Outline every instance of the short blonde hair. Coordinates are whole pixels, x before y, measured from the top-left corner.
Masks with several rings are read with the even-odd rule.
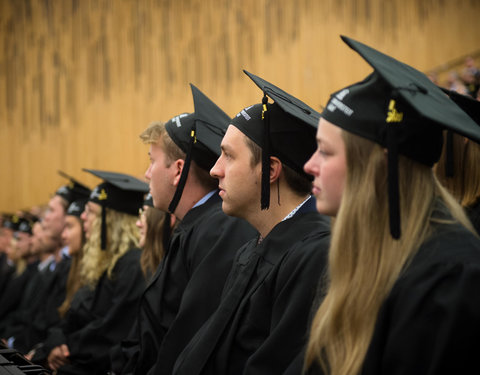
[[[169,135],[165,127],[165,123],[158,121],[154,121],[140,134],[140,138],[144,144],[152,144],[159,145],[164,150],[169,162],[172,162],[179,159],[185,159],[186,155],[175,143]]]

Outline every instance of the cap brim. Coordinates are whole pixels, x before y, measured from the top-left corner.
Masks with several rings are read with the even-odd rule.
[[[123,190],[134,191],[145,193],[149,191],[149,185],[146,183],[132,176],[121,173],[104,171],[89,169],[84,168],[83,170],[90,173],[115,186]]]

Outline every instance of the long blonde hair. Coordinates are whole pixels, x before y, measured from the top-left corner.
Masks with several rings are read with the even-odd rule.
[[[342,136],[345,143],[347,166],[347,176],[341,204],[333,229],[329,258],[328,288],[326,296],[317,312],[313,322],[305,362],[306,369],[317,361],[326,373],[338,375],[354,375],[360,373],[373,333],[379,309],[402,271],[415,254],[420,246],[430,234],[430,218],[435,197],[441,197],[455,218],[468,225],[468,221],[462,209],[438,182],[431,168],[399,155],[399,180],[401,225],[402,237],[396,241],[390,235],[387,186],[387,163],[384,148],[370,141],[343,131]]]
[[[435,172],[440,181],[444,185],[463,207],[469,207],[474,205],[480,199],[480,145],[477,143],[457,134],[452,134],[453,176],[447,177],[445,171],[446,159],[446,147],[444,147],[441,158],[436,166]]]
[[[107,246],[106,250],[101,250],[101,217],[100,215],[95,218],[92,225],[92,232],[83,249],[84,253],[82,260],[81,276],[84,285],[95,286],[99,279],[106,270],[107,277],[111,277],[113,269],[117,261],[121,257],[131,248],[138,245],[139,237],[139,231],[135,224],[137,219],[136,217],[107,208],[106,218],[107,230]]]

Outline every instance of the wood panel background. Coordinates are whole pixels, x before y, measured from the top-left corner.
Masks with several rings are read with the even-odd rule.
[[[424,71],[480,48],[480,1],[474,0],[185,0],[0,0],[0,211],[11,211],[46,202],[51,194],[65,180],[56,173],[61,169],[93,187],[100,181],[80,170],[85,167],[119,171],[141,176],[147,165],[147,149],[138,139],[138,134],[153,120],[167,120],[178,113],[193,110],[189,81],[196,85],[232,116],[242,108],[260,100],[262,94],[241,71],[246,69],[278,85],[316,108],[325,103],[330,92],[364,77],[371,69],[339,39],[340,34],[348,35],[373,46]]]

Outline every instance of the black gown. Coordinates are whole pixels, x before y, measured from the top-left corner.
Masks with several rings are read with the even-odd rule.
[[[130,329],[134,322],[140,296],[145,288],[145,281],[140,266],[140,259],[141,251],[137,249],[131,249],[118,260],[113,270],[111,278],[107,278],[106,271],[100,278],[94,290],[84,287],[77,292],[69,310],[59,327],[50,330],[50,334],[45,343],[45,348],[51,349],[62,344],[66,344],[70,351],[70,363],[60,368],[57,374],[106,374],[110,367],[109,350],[127,336]]]
[[[67,280],[71,262],[70,258],[64,258],[57,263],[55,269],[49,273],[50,275],[44,280],[41,288],[35,292],[37,295],[37,302],[35,307],[29,312],[30,316],[27,317],[28,321],[23,326],[21,332],[17,334],[15,342],[15,348],[21,352],[26,353],[37,345],[45,340],[49,329],[59,324],[60,320],[58,309],[65,299]]]
[[[175,365],[174,374],[281,374],[303,348],[305,344],[312,305],[319,294],[318,286],[326,267],[330,233],[329,219],[316,212],[315,200],[311,197],[292,218],[282,221],[257,245],[257,239],[251,241],[239,250],[219,307],[211,318],[204,324],[179,357]]]
[[[152,280],[142,297],[138,317],[138,359],[134,355],[122,373],[129,373],[135,366],[135,374],[144,375],[148,373],[161,374],[170,374],[177,356],[199,328],[215,310],[219,303],[224,283],[230,270],[236,251],[258,233],[246,221],[225,215],[221,209],[222,199],[215,193],[205,203],[190,210],[179,224],[171,238],[168,251]]]
[[[372,340],[367,353],[361,373],[367,375],[387,374],[391,375],[460,374],[469,374],[478,373],[478,361],[480,329],[480,240],[459,224],[447,224],[435,223],[432,236],[423,244],[406,269],[397,280],[379,312]],[[435,217],[448,219],[450,215],[436,211]],[[316,367],[307,374],[323,374]],[[301,374],[301,369],[299,365],[296,371],[287,374]]]

